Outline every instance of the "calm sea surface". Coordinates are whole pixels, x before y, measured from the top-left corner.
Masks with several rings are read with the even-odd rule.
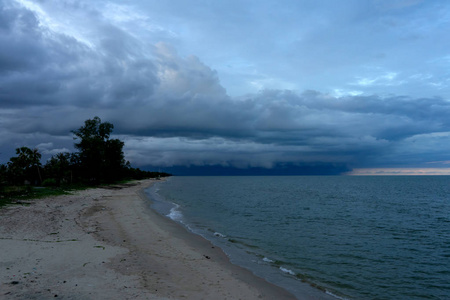
[[[211,240],[225,251],[235,263],[245,266],[261,276],[296,293],[300,293],[296,288],[306,282],[340,298],[349,299],[450,299],[450,176],[382,176],[378,177],[322,176],[294,176],[290,177],[174,177],[147,190],[155,209]]]

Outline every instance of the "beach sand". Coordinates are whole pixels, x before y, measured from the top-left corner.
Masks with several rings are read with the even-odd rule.
[[[255,276],[249,271],[231,263],[221,249],[213,246],[210,242],[189,232],[178,224],[150,209],[146,203],[142,189],[152,184],[153,180],[145,180],[132,184],[84,190],[67,195],[31,201],[29,206],[11,206],[0,209],[0,299],[229,299],[295,299],[290,293]],[[305,299],[312,299],[316,297],[305,295]]]

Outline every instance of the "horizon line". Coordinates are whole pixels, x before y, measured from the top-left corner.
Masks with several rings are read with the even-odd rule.
[[[356,168],[351,171],[342,175],[355,176],[415,176],[431,176],[446,175],[450,175],[450,168],[411,168],[406,167],[402,168]]]

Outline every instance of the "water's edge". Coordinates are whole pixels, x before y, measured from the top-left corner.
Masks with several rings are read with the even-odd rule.
[[[263,256],[252,250],[250,245],[246,245],[234,239],[230,239],[222,233],[209,229],[202,229],[192,224],[186,219],[180,210],[178,204],[168,201],[158,194],[159,185],[166,182],[159,182],[143,190],[144,194],[149,201],[149,208],[179,224],[191,232],[202,237],[221,249],[228,257],[231,263],[247,269],[255,275],[265,280],[270,283],[285,289],[299,299],[336,300],[348,300],[349,297],[327,289],[316,282],[311,282],[300,274],[294,272],[286,265],[281,261]]]

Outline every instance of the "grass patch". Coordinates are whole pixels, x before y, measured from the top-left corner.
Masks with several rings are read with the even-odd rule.
[[[71,190],[59,187],[43,187],[21,186],[5,186],[0,189],[0,207],[9,204],[25,204],[19,202],[25,200],[38,199],[53,196],[65,195],[70,194],[70,190]]]
[[[0,207],[10,204],[16,204],[27,205],[27,203],[21,203],[21,201],[26,200],[38,199],[43,198],[54,196],[65,195],[71,194],[71,192],[76,191],[83,190],[91,188],[102,187],[97,185],[88,185],[81,183],[76,183],[74,184],[58,186],[51,186],[39,187],[27,185],[17,186],[0,185]],[[122,180],[122,181],[102,186],[104,187],[117,188],[115,187],[121,188],[136,185],[136,180]]]

